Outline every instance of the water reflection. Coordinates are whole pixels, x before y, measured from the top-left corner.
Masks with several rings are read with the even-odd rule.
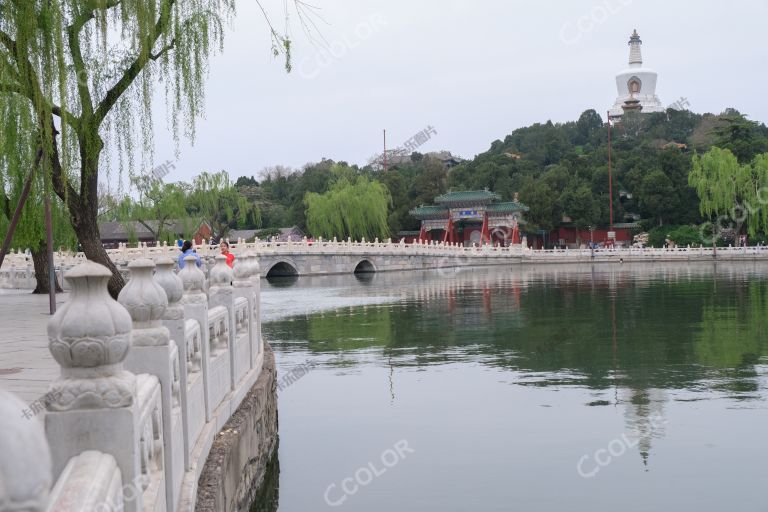
[[[273,455],[268,463],[265,474],[263,483],[254,497],[254,502],[250,509],[250,512],[277,512],[279,505],[279,483],[280,469],[278,453],[279,453],[279,439],[278,439]]]
[[[759,384],[754,367],[767,352],[764,317],[768,311],[768,289],[765,284],[766,267],[734,274],[734,268],[712,280],[712,266],[654,268],[651,274],[635,268],[604,271],[564,272],[560,269],[505,270],[466,272],[447,280],[413,273],[415,284],[394,275],[379,275],[377,283],[368,283],[372,292],[398,293],[385,304],[350,305],[273,322],[264,330],[280,351],[298,348],[318,354],[344,354],[344,361],[355,360],[357,353],[376,347],[382,356],[372,364],[419,366],[460,361],[477,361],[487,365],[505,367],[527,373],[519,384],[539,386],[574,384],[600,389],[616,385],[635,388],[693,388],[705,380],[717,388],[739,394],[757,391]],[[280,344],[285,338],[306,340],[306,345]],[[335,297],[329,296],[326,305],[332,307]],[[332,357],[325,364],[338,364]],[[338,297],[342,303],[351,297]]]
[[[277,288],[289,288],[297,284],[300,276],[293,274],[295,275],[284,275],[274,276],[270,275],[265,278],[270,287]]]
[[[623,432],[631,438],[634,455],[612,462],[612,470],[625,476],[633,473],[631,460],[645,472],[658,471],[658,484],[697,468],[686,463],[686,441],[702,421],[711,428],[726,422],[738,431],[754,432],[757,418],[766,420],[768,349],[764,319],[768,310],[768,264],[628,265],[467,269],[445,275],[435,272],[380,274],[362,284],[357,276],[301,277],[291,289],[264,289],[265,316],[274,320],[263,327],[278,356],[279,372],[311,358],[319,368],[295,386],[281,393],[280,405],[283,460],[312,457],[300,435],[328,422],[328,443],[351,442],[353,425],[365,424],[368,432],[404,432],[425,445],[436,444],[429,463],[439,465],[439,450],[453,443],[446,421],[474,439],[476,450],[490,454],[467,453],[460,460],[471,467],[483,456],[487,467],[475,467],[469,481],[486,489],[477,510],[499,510],[509,500],[502,488],[487,489],[499,470],[508,479],[514,474],[534,510],[558,510],[558,498],[534,493],[541,478],[554,478],[563,496],[569,496],[579,505],[605,511],[582,495],[585,483],[574,477],[572,463],[590,447],[600,447]],[[315,492],[307,489],[323,485],[297,469],[282,478],[292,498],[280,511],[312,509]],[[711,460],[726,466],[736,450],[759,451],[745,441],[718,439],[706,442]],[[451,495],[421,504],[420,510],[460,510],[461,498]],[[618,497],[634,492],[632,480],[618,480],[605,495]],[[649,497],[656,505],[677,503],[673,492]],[[429,476],[457,489],[463,485],[452,474]],[[740,482],[755,482],[754,465],[734,475]],[[368,510],[388,510],[372,498],[355,497]],[[664,462],[654,464],[652,454],[660,442],[665,448]],[[342,453],[345,467],[360,463],[354,453]],[[413,493],[391,484],[403,499],[416,499]],[[717,485],[713,475],[700,477],[702,485]],[[494,468],[495,456],[507,461],[507,469]],[[409,474],[420,481],[435,468]],[[488,424],[507,424],[507,433],[497,432]],[[531,407],[557,410],[555,419]],[[625,510],[654,509],[647,506],[622,504]],[[726,412],[735,409],[753,411],[749,417]],[[352,405],[343,401],[349,394],[360,399]],[[529,462],[524,471],[516,465],[508,460]],[[717,499],[699,509],[716,510]],[[446,394],[431,393],[438,382]],[[369,425],[368,417],[376,418],[381,427]],[[527,426],[549,433],[542,438]],[[564,463],[562,451],[574,451]],[[508,412],[502,404],[517,404]],[[602,482],[612,477],[603,470]],[[551,469],[538,468],[531,459]],[[697,418],[688,423],[679,417]]]

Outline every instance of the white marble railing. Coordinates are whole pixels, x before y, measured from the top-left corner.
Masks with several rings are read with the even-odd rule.
[[[14,507],[20,499],[30,511],[192,511],[196,502],[197,484],[214,438],[258,378],[263,362],[263,345],[259,334],[258,263],[247,253],[237,259],[237,278],[221,255],[210,271],[210,286],[192,258],[178,275],[173,272],[174,261],[139,258],[129,264],[130,279],[116,302],[107,295],[108,269],[87,261],[67,272],[73,293],[49,322],[50,351],[61,367],[61,377],[51,384],[51,399],[45,415],[45,431],[30,429],[26,421],[11,420],[0,439],[18,439],[21,451],[43,451],[33,468],[37,479],[18,479],[19,488],[0,488],[0,504]],[[11,395],[0,393],[0,415],[21,403]]]
[[[752,246],[748,247],[719,247],[715,249],[711,247],[638,248],[603,248],[591,250],[587,248],[573,249],[559,249],[539,250],[525,249],[520,253],[524,259],[541,261],[550,260],[564,260],[562,261],[595,257],[596,258],[633,259],[637,260],[644,259],[650,260],[659,259],[671,260],[676,259],[682,260],[696,258],[706,258],[721,257],[725,259],[736,259],[742,257],[768,257],[768,246]]]
[[[762,258],[768,257],[768,246],[734,247],[719,247],[714,250],[710,247],[644,248],[587,249],[589,248],[536,250],[519,245],[505,247],[488,245],[465,247],[459,244],[415,242],[410,244],[385,242],[322,241],[277,242],[258,241],[249,243],[241,241],[231,243],[232,251],[238,255],[249,252],[260,257],[274,256],[323,255],[331,256],[338,255],[411,255],[459,258],[468,263],[474,256],[484,258],[517,258],[523,261],[546,262],[578,262],[586,259],[638,261],[707,259],[714,256],[726,260]],[[35,285],[34,268],[24,253],[11,253],[0,271],[0,289],[32,289]],[[166,245],[150,247],[139,243],[139,247],[129,248],[123,245],[116,249],[107,250],[110,257],[122,270],[127,279],[130,274],[126,266],[135,259],[148,258],[158,262],[170,257],[175,261],[179,254],[178,247]],[[56,252],[55,257],[56,273],[61,284],[68,270],[87,260],[82,253]],[[218,246],[204,244],[196,247],[196,251],[210,267],[219,252]]]

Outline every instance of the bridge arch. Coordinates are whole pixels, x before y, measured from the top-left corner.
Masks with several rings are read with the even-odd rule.
[[[356,274],[367,273],[373,273],[377,272],[377,268],[371,260],[367,259],[363,259],[357,263],[352,272]]]
[[[285,259],[281,259],[272,264],[266,272],[265,277],[284,277],[297,276],[299,275],[298,266],[294,262]]]

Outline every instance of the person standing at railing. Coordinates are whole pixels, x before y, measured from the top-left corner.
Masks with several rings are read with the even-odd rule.
[[[198,268],[202,266],[202,262],[200,257],[195,251],[192,247],[192,242],[188,240],[185,240],[182,245],[181,249],[182,253],[178,257],[178,261],[177,259],[179,269],[183,269],[185,265],[184,258],[188,256],[194,256],[196,260],[196,264]]]
[[[229,251],[229,244],[225,241],[221,241],[220,244],[220,253],[226,257],[226,264],[231,268],[233,268],[233,264],[236,256]]]

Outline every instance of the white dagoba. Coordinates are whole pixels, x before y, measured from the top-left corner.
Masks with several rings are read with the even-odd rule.
[[[619,119],[627,110],[638,110],[644,113],[659,112],[664,112],[665,108],[655,92],[657,77],[656,71],[647,67],[643,67],[641,52],[642,40],[635,29],[628,43],[630,48],[629,61],[629,67],[616,75],[616,82],[618,95],[613,107],[609,110],[611,119]]]

